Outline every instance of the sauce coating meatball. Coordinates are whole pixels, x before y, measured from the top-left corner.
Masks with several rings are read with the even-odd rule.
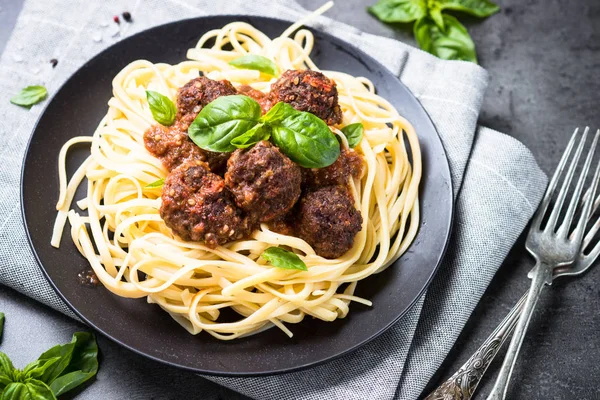
[[[228,160],[225,182],[233,194],[237,205],[259,222],[264,222],[272,220],[283,215],[292,208],[300,196],[301,192],[301,169],[277,148],[267,141],[261,141],[250,149],[246,150],[240,149],[236,150]]]
[[[249,235],[251,228],[247,220],[242,215],[241,211],[236,207],[230,192],[226,187],[223,179],[210,171],[206,163],[196,160],[188,160],[172,171],[165,180],[163,188],[160,214],[166,225],[170,228],[184,240],[202,241],[209,247],[214,248],[218,245]]]
[[[303,197],[300,203],[297,225],[297,234],[313,247],[318,255],[327,258],[338,258],[352,248],[356,234],[362,229],[362,217],[360,213],[354,206],[351,196],[343,185],[324,187],[308,193]]]
[[[236,88],[227,80],[216,81],[203,76],[197,78],[193,79],[188,82],[178,90],[176,106],[178,111],[177,118],[179,120],[183,119],[189,125],[201,110],[205,106],[219,97],[238,94]]]
[[[303,183],[309,187],[320,187],[334,185],[347,185],[350,177],[357,179],[361,178],[365,169],[365,163],[362,156],[354,150],[348,149],[344,149],[336,161],[328,167],[315,169],[303,169]]]
[[[335,82],[319,72],[310,70],[288,70],[282,74],[280,78],[271,85],[271,91],[269,96],[273,104],[282,101],[291,105],[297,110],[311,113],[322,119],[329,125],[339,124],[342,119],[342,113],[338,101],[338,94]]]
[[[219,171],[223,170],[230,153],[218,153],[203,150],[193,143],[184,130],[182,130],[180,125],[176,123],[171,127],[166,127],[160,124],[154,125],[144,132],[144,143],[146,148],[151,154],[160,159],[165,167],[170,171],[174,169],[187,160],[195,160],[204,161],[208,163],[212,171]]]

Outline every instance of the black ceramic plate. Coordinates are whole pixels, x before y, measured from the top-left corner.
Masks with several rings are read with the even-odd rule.
[[[77,274],[87,267],[87,262],[77,251],[66,229],[59,250],[50,246],[58,190],[57,159],[61,145],[75,135],[91,135],[106,112],[113,77],[131,61],[138,59],[174,64],[185,60],[186,50],[194,46],[199,37],[208,30],[219,28],[232,21],[241,20],[258,27],[271,37],[278,36],[290,23],[281,20],[252,17],[222,16],[185,20],[153,28],[123,40],[99,54],[75,73],[55,95],[38,122],[26,153],[22,176],[22,207],[31,245],[40,265],[51,285],[76,314],[98,331],[129,349],[156,360],[179,367],[209,374],[232,375],[253,375],[279,373],[314,365],[349,352],[379,335],[405,314],[428,285],[442,258],[450,233],[453,203],[449,166],[442,144],[431,121],[421,105],[403,84],[374,59],[341,40],[313,29],[315,44],[312,56],[319,68],[336,70],[371,79],[380,94],[394,105],[415,127],[420,139],[424,173],[420,191],[421,224],[417,237],[407,252],[390,268],[359,283],[358,294],[373,301],[373,308],[354,303],[347,318],[333,322],[324,322],[307,318],[302,323],[288,326],[295,333],[291,339],[277,329],[234,341],[222,342],[205,333],[194,336],[190,335],[157,306],[148,304],[142,299],[133,300],[118,297],[102,287],[91,288],[80,285]],[[89,152],[89,146],[83,146],[71,152],[68,158],[68,173],[72,174]],[[82,189],[76,199],[84,195]]]

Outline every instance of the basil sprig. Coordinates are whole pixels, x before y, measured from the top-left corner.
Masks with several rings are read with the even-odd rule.
[[[295,110],[291,105],[282,102],[278,103],[265,115],[261,117],[261,109],[259,104],[248,96],[240,95],[219,97],[202,109],[188,129],[188,134],[192,141],[205,150],[216,152],[230,152],[238,148],[246,148],[262,140],[271,139],[289,158],[305,168],[322,168],[330,165],[339,157],[340,151],[339,144],[325,122],[312,114]]]
[[[389,23],[410,23],[415,22],[413,31],[420,48],[443,59],[471,61],[477,63],[475,48],[474,44],[465,27],[454,17],[442,12],[446,10],[460,11],[476,17],[485,18],[497,12],[500,7],[488,0],[380,0],[376,4],[368,8],[369,12],[382,21]]]
[[[36,85],[34,86],[29,86],[23,89],[17,94],[11,98],[10,97],[10,102],[13,104],[28,108],[40,102],[46,98],[47,94],[47,89],[43,86]]]
[[[163,178],[160,179],[149,184],[144,187],[146,188],[155,188],[162,187],[164,184],[165,179]]]
[[[241,69],[257,70],[266,74],[275,76],[278,75],[278,69],[275,63],[271,60],[263,56],[251,54],[247,54],[247,55],[239,57],[228,63],[236,68]]]
[[[356,147],[362,139],[364,132],[364,127],[362,123],[353,123],[342,128],[341,131],[345,136],[348,142],[349,147],[352,148]]]
[[[272,265],[279,268],[286,269],[292,269],[306,271],[308,270],[306,264],[294,253],[278,247],[268,247],[261,255],[261,257],[268,261]]]
[[[165,126],[169,126],[173,124],[175,120],[177,111],[175,104],[167,97],[156,91],[147,90],[146,94],[150,110],[154,119],[161,124]]]
[[[73,336],[71,343],[55,346],[45,352],[35,361],[29,364],[22,370],[15,368],[7,355],[0,351],[0,399],[5,400],[54,399],[92,378],[98,371],[98,348],[94,336],[85,332],[76,332]]]

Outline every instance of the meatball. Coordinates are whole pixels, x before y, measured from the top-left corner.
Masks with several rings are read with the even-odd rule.
[[[219,153],[207,151],[200,148],[194,143],[191,140],[178,123],[171,127],[167,127],[160,125],[154,125],[144,132],[144,143],[146,148],[151,154],[160,159],[165,167],[170,171],[174,169],[187,160],[195,160],[206,161],[214,172],[222,171],[230,154],[228,153]]]
[[[233,85],[227,80],[216,81],[203,76],[191,80],[179,89],[177,96],[177,111],[178,109],[177,119],[181,120],[184,116],[188,126],[200,111],[205,106],[220,96],[234,95],[238,93]]]
[[[310,70],[288,70],[282,74],[280,78],[275,82],[271,86],[270,98],[273,104],[282,101],[288,103],[298,110],[309,112],[324,120],[329,125],[339,124],[342,119],[342,113],[338,101],[338,94],[335,82],[319,72]]]
[[[247,219],[243,218],[241,211],[236,207],[230,192],[226,187],[223,179],[210,171],[206,163],[196,160],[188,160],[172,171],[165,180],[163,188],[160,214],[166,225],[170,228],[184,240],[203,241],[208,247],[212,248],[230,241],[242,238],[250,234],[251,229]]]
[[[327,258],[338,258],[352,248],[355,235],[361,230],[362,222],[361,214],[354,206],[351,196],[343,185],[324,187],[308,193],[303,197],[300,203],[297,225],[297,232],[299,236],[312,246],[318,255]]]
[[[267,112],[272,108],[273,104],[269,95],[255,89],[248,85],[240,85],[237,89],[240,94],[245,95],[253,99],[258,102],[261,107],[262,113],[263,115]]]
[[[276,147],[267,141],[261,141],[249,150],[237,149],[228,160],[225,176],[225,182],[233,194],[237,205],[259,222],[264,222],[272,220],[284,214],[292,208],[301,194],[301,174],[300,167],[293,162]]]
[[[362,156],[354,150],[344,149],[341,153],[337,160],[331,165],[325,168],[311,169],[303,169],[303,183],[309,187],[320,187],[334,185],[346,185],[350,177],[357,179],[362,177],[365,167],[365,163]]]

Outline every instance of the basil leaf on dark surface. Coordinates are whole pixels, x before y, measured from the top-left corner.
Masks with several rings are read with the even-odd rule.
[[[383,22],[393,22],[408,23],[419,19],[427,15],[427,5],[426,0],[382,0],[367,9],[369,12]]]
[[[159,123],[165,126],[171,126],[175,120],[176,115],[177,111],[175,104],[166,96],[162,95],[161,93],[149,90],[146,90],[146,94],[151,113],[154,119]]]
[[[444,30],[445,26],[443,18],[442,9],[437,6],[437,5],[432,8],[430,8],[429,13],[429,15],[438,27],[439,29]]]
[[[499,11],[500,7],[488,0],[436,0],[433,2],[434,8],[438,8],[441,10],[452,10],[464,12],[476,17],[487,17]]]
[[[271,124],[277,123],[286,118],[298,112],[298,111],[289,104],[284,102],[279,102],[269,110],[265,115],[261,117],[261,121]]]
[[[262,123],[259,123],[251,129],[242,135],[235,138],[231,141],[231,144],[238,148],[244,149],[250,147],[259,142],[263,140],[268,140],[270,137],[270,133],[269,128]]]
[[[53,358],[39,359],[30,363],[23,369],[22,373],[25,378],[41,379],[47,370],[59,361],[62,357],[51,357]]]
[[[43,375],[39,379],[44,382],[50,383],[59,376],[66,369],[70,362],[72,357],[73,351],[75,347],[75,343],[71,342],[71,343],[61,345],[57,345],[51,348],[39,356],[38,360],[45,360],[54,358],[58,358],[59,360],[44,371]]]
[[[266,74],[272,75],[274,76],[278,75],[278,69],[275,63],[271,60],[263,56],[251,54],[247,54],[247,55],[237,58],[229,62],[229,64],[237,68],[242,69],[257,70]]]
[[[261,257],[268,261],[272,265],[279,268],[301,270],[306,271],[308,270],[306,264],[300,259],[298,255],[290,251],[285,250],[278,247],[268,247],[261,255]]]
[[[85,332],[76,332],[73,336],[74,347],[70,363],[60,376],[50,383],[50,387],[55,395],[58,396],[78,386],[94,376],[97,372],[98,368],[98,348],[95,338],[92,334]]]
[[[342,133],[346,136],[348,143],[349,147],[352,148],[356,147],[362,139],[364,131],[364,127],[362,123],[354,123],[341,128]]]
[[[28,108],[38,103],[47,97],[47,90],[44,86],[36,85],[34,86],[29,86],[23,89],[16,95],[11,98],[10,101],[13,104]]]
[[[340,154],[340,147],[335,135],[330,130],[324,121],[310,113],[298,111],[275,124],[271,125],[272,131],[272,140],[281,150],[285,154],[296,163],[305,168],[322,168],[330,165],[337,160]]]
[[[45,383],[35,379],[30,379],[23,382],[13,382],[6,387],[2,393],[1,400],[57,400],[54,394],[51,390]]]
[[[261,109],[259,104],[254,100],[247,96],[241,95],[221,96],[204,107],[190,126],[188,132],[190,139],[200,147],[206,150],[217,152],[231,152],[237,148],[230,143],[233,139],[245,133],[252,128],[258,123],[261,116]]]
[[[5,353],[0,352],[0,390],[1,392],[4,388],[15,380],[14,377],[15,368],[13,366],[11,361]]]
[[[149,184],[144,187],[146,188],[155,188],[162,187],[164,184],[165,179],[163,178],[160,179]]]
[[[475,48],[474,44],[465,27],[455,18],[449,15],[444,14],[443,17],[445,28],[444,30],[440,29],[434,21],[428,17],[423,18],[416,22],[414,26],[414,33],[418,43],[422,49],[443,59],[469,61],[477,63]]]

